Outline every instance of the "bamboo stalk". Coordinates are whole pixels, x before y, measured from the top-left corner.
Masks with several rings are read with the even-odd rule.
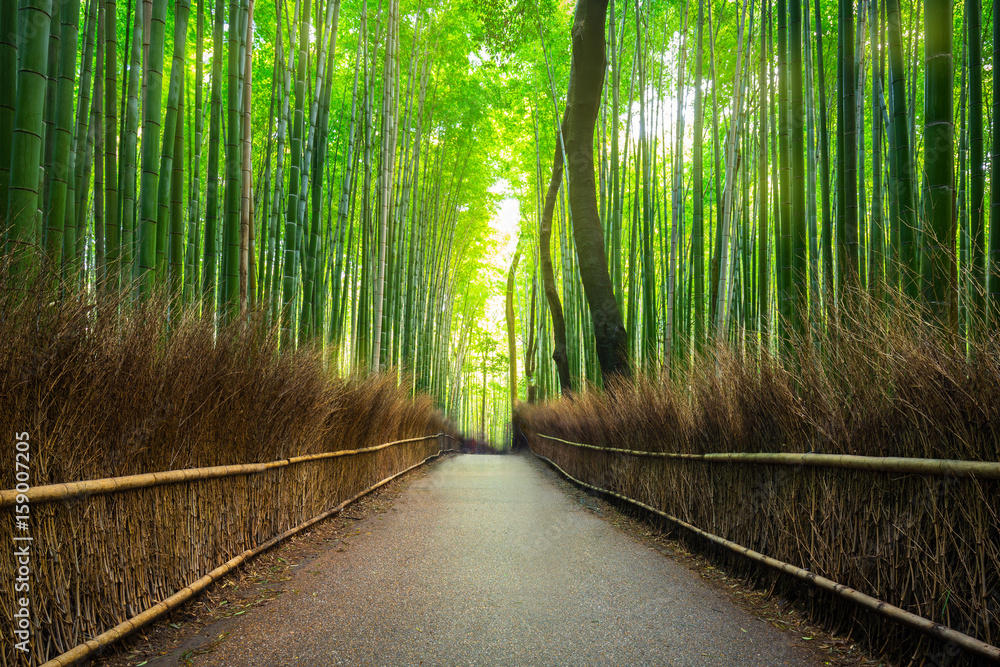
[[[179,606],[214,582],[243,563],[255,557],[286,539],[339,512],[352,503],[393,480],[441,455],[454,449],[439,451],[420,462],[384,479],[334,507],[263,543],[233,558],[164,600],[96,637],[44,663],[41,667],[65,667],[81,661],[99,649],[115,642]],[[365,450],[356,450],[352,453],[384,448],[389,445],[415,441],[441,436],[437,435],[389,443]]]
[[[31,488],[25,495],[29,503],[45,503],[88,495],[100,495],[182,482],[260,473],[264,471],[304,462],[373,452],[393,446],[451,435],[438,433],[431,435],[385,443],[373,447],[298,456],[264,463],[231,465],[156,472],[119,477],[48,485]],[[12,506],[19,495],[15,489],[0,491],[0,507]]]
[[[953,643],[968,651],[993,660],[1000,660],[1000,649],[975,638],[902,609],[804,569],[770,557],[726,539],[700,529],[693,525],[646,504],[609,490],[588,484],[570,475],[548,458],[536,453],[534,454],[548,463],[572,482],[581,486],[619,499],[645,509],[736,553],[813,584],[820,588],[893,620],[904,624],[939,640]]]
[[[875,471],[880,472],[909,473],[931,475],[944,475],[982,479],[1000,479],[1000,462],[894,457],[884,457],[803,453],[720,453],[698,454],[667,452],[653,452],[605,447],[573,442],[539,433],[539,437],[586,449],[643,457],[692,460],[699,460],[712,463],[744,463],[774,465],[793,465]]]

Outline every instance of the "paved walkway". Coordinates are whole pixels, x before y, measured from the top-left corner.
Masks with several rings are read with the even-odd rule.
[[[391,512],[356,526],[362,531],[345,551],[328,550],[295,574],[280,599],[250,612],[228,627],[231,634],[211,653],[197,657],[196,666],[373,665],[589,665],[738,665],[742,667],[821,664],[790,637],[749,616],[688,570],[629,537],[569,499],[535,461],[519,456],[465,456],[444,460],[406,490]]]

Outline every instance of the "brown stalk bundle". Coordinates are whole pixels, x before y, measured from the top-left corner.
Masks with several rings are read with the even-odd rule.
[[[994,645],[1000,643],[1000,479],[757,463],[643,457],[576,447],[538,436],[545,434],[571,441],[619,449],[700,454],[716,452],[782,452],[997,461],[1000,421],[1000,340],[961,340],[921,323],[918,311],[903,302],[889,308],[861,299],[854,315],[831,319],[830,333],[818,339],[796,342],[785,363],[753,349],[713,351],[711,358],[698,359],[682,377],[643,378],[608,395],[590,393],[540,406],[520,406],[519,413],[532,448],[578,479],[649,505],[711,533],[828,578]],[[974,664],[976,659],[814,589],[810,590],[697,538],[684,537],[766,587],[804,598],[814,619],[864,639],[872,648],[904,663],[921,664],[927,656],[947,665]]]
[[[168,320],[165,297],[133,305],[127,291],[95,300],[92,294],[68,292],[42,278],[25,288],[0,275],[0,428],[6,445],[0,448],[1,489],[14,488],[14,433],[29,433],[31,487],[184,468],[266,462],[315,453],[368,447],[415,436],[454,431],[426,397],[411,398],[391,376],[333,378],[318,350],[279,352],[276,333],[252,315],[218,328],[188,310]],[[245,550],[262,543],[437,452],[441,443],[435,437],[357,455],[312,460],[257,473],[177,483],[30,505],[31,563],[32,664],[42,663],[155,604]],[[0,600],[14,600],[14,559],[0,558]],[[0,636],[13,637],[13,605],[5,604],[0,612]],[[4,639],[0,665],[20,665],[24,656]],[[7,509],[0,520],[0,535],[14,535],[14,514]]]

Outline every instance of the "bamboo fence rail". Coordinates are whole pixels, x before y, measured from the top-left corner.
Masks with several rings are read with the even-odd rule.
[[[447,450],[444,433],[356,449],[300,456],[267,463],[182,470],[37,487],[29,491],[32,542],[31,603],[32,615],[31,664],[67,664],[120,637],[183,602],[234,567],[323,518],[402,473]],[[0,559],[0,599],[14,599],[13,559]],[[0,651],[0,667],[21,665],[25,656],[5,640]],[[0,608],[0,634],[13,638],[13,607]],[[14,534],[13,512],[0,513],[0,533]]]
[[[712,553],[733,571],[803,601],[814,620],[864,639],[876,652],[885,651],[903,660],[936,655],[953,663],[959,646],[976,651],[940,628],[960,633],[992,648],[975,654],[998,660],[995,651],[1000,642],[1000,519],[996,507],[1000,484],[996,462],[789,453],[690,454],[670,452],[645,452],[580,443],[526,429],[531,450],[583,484],[649,510],[688,530],[702,548],[705,541],[723,548]],[[775,569],[816,583],[808,593],[793,580],[776,576]],[[893,600],[906,617],[884,614],[878,600]],[[928,635],[925,639],[900,624],[900,620]]]
[[[613,497],[632,504],[655,514],[702,537],[731,551],[808,582],[893,620],[907,625],[919,631],[946,642],[951,642],[965,650],[995,661],[1000,661],[1000,649],[970,636],[929,620],[804,569],[770,557],[741,545],[708,532],[656,508],[613,491],[589,484],[572,476],[547,457],[536,453],[542,459],[575,484]]]
[[[887,472],[938,475],[984,479],[1000,479],[1000,462],[894,457],[882,457],[809,453],[716,453],[700,454],[635,450],[604,447],[574,442],[537,432],[536,436],[581,448],[640,457],[701,461],[712,463],[746,463],[768,465],[806,466]]]
[[[384,479],[347,500],[252,549],[248,549],[166,599],[94,638],[44,663],[41,667],[68,667],[86,658],[98,650],[120,640],[132,632],[150,623],[166,613],[178,607],[195,595],[243,563],[257,556],[290,537],[338,513],[355,501],[408,472],[453,449],[442,450],[407,468]],[[308,460],[330,458],[322,455],[312,455],[308,457],[296,457]],[[385,446],[364,449],[351,452],[380,450]]]
[[[165,471],[118,477],[32,487],[24,495],[31,504],[45,503],[78,497],[113,493],[127,490],[148,488],[161,485],[233,476],[254,474],[299,463],[379,451],[389,447],[446,436],[440,433],[432,435],[389,442],[371,447],[352,450],[343,450],[298,456],[264,463],[228,465]],[[0,507],[12,506],[20,494],[15,490],[0,490]]]

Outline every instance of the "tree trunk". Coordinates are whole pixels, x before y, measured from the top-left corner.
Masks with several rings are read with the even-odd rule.
[[[512,410],[517,400],[517,366],[515,324],[514,299],[516,270],[520,259],[520,246],[515,252],[507,279],[505,310],[508,342],[509,368],[509,382],[511,406]]]
[[[556,365],[562,394],[568,397],[572,390],[566,345],[565,323],[563,311],[555,281],[551,255],[551,236],[553,215],[562,177],[563,165],[563,151],[562,140],[564,132],[557,133],[555,153],[552,172],[539,227],[539,250],[544,289],[552,317],[554,338],[554,349],[552,357]],[[563,125],[564,129],[567,121],[564,117]]]
[[[524,369],[527,393],[527,401],[530,405],[536,402],[536,389],[537,381],[535,376],[537,343],[536,332],[537,275],[537,273],[532,274],[528,331],[524,355]]]
[[[631,374],[626,345],[626,332],[608,271],[602,226],[597,207],[593,147],[595,126],[600,104],[606,66],[605,55],[605,24],[607,9],[607,0],[578,0],[572,30],[572,71],[567,101],[565,136],[569,182],[569,197],[581,277],[593,321],[598,360],[606,387],[615,378],[628,378]]]

